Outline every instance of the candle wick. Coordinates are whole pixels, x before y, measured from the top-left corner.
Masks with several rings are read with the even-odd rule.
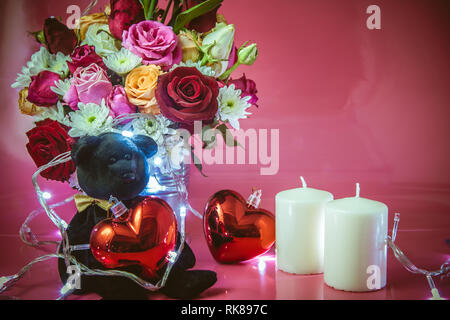
[[[356,196],[354,197],[360,197],[360,187],[359,183],[356,183]]]
[[[303,176],[300,176],[301,181],[302,183],[302,187],[305,188],[307,187],[306,181],[304,180]]]

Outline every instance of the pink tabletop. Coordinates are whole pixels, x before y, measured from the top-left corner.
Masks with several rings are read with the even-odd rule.
[[[354,182],[361,183],[361,196],[386,203],[389,208],[389,224],[391,228],[394,211],[402,214],[396,242],[414,264],[433,271],[450,258],[450,247],[445,240],[450,238],[450,152],[448,141],[450,137],[449,114],[450,91],[448,87],[450,74],[450,10],[448,1],[376,1],[381,9],[381,30],[370,30],[366,28],[367,8],[373,2],[364,0],[280,1],[226,0],[220,10],[230,23],[236,24],[236,45],[248,39],[258,43],[261,52],[253,67],[239,67],[236,78],[243,72],[258,84],[259,108],[251,108],[253,115],[240,125],[245,129],[279,129],[279,159],[277,171],[272,175],[260,175],[262,164],[232,165],[205,165],[206,179],[193,169],[189,186],[192,205],[201,211],[210,195],[221,189],[234,189],[247,198],[252,186],[260,186],[264,192],[261,207],[274,212],[276,192],[299,186],[299,175],[304,176],[311,187],[329,191],[337,198],[354,195]],[[17,106],[18,93],[10,85],[21,68],[38,47],[26,32],[40,29],[45,18],[52,15],[67,18],[66,9],[72,0],[52,0],[46,1],[8,0],[0,3],[2,19],[0,59],[2,67],[0,90],[2,101],[0,112],[1,177],[0,192],[0,275],[12,275],[33,258],[55,250],[52,246],[37,249],[23,245],[18,235],[18,229],[30,211],[39,206],[30,180],[36,168],[26,151],[26,131],[32,127],[32,119],[19,113]],[[371,293],[352,293],[334,290],[323,283],[323,275],[299,276],[277,271],[273,249],[262,257],[236,265],[222,265],[215,262],[209,252],[203,234],[201,221],[189,214],[187,224],[188,239],[197,257],[196,268],[215,270],[219,281],[202,295],[200,299],[428,299],[431,295],[425,277],[408,273],[388,250],[388,278],[386,288]],[[12,289],[2,294],[0,298],[51,299],[58,297],[61,285],[54,259],[37,265]],[[32,224],[33,230],[43,239],[57,239],[57,232],[45,216],[38,216]],[[53,194],[52,202],[61,200],[73,193],[68,186],[41,179],[41,187]],[[434,279],[442,297],[450,298],[449,279]],[[76,211],[72,203],[57,211],[68,222]],[[99,299],[96,294],[69,299]],[[78,4],[83,8],[90,2],[78,0]],[[165,299],[163,295],[155,294],[150,299]],[[106,1],[100,1],[94,10],[102,8]]]

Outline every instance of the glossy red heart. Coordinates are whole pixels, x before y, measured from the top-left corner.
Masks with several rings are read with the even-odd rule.
[[[171,208],[164,200],[154,197],[149,196],[132,208],[126,213],[118,218],[105,219],[96,225],[93,229],[90,238],[90,247],[93,255],[105,268],[114,268],[132,265],[138,265],[142,266],[143,272],[141,276],[147,279],[156,279],[158,270],[162,269],[167,263],[167,256],[170,251],[174,249],[176,243],[177,229],[177,224],[176,217]]]
[[[209,200],[206,206],[203,219],[204,228],[204,232],[208,246],[215,260],[222,263],[234,263],[251,259],[267,252],[272,246],[275,240],[275,220],[273,214],[266,210],[253,207],[247,204],[243,197],[237,192],[230,190],[221,190],[213,195]]]

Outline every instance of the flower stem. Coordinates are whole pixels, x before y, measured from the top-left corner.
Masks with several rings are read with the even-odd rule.
[[[238,60],[233,66],[222,74],[219,78],[220,80],[224,80],[228,78],[235,69],[236,71],[236,68],[241,64]]]
[[[139,1],[141,4],[143,8],[144,12],[145,19],[147,19],[147,14],[149,6],[149,0],[139,0]]]
[[[151,0],[150,6],[149,8],[148,17],[146,19],[148,20],[153,18],[153,13],[155,8],[158,1],[159,0]]]

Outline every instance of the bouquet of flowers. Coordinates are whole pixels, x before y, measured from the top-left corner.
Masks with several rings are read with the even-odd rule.
[[[34,117],[35,127],[26,133],[29,139],[27,150],[37,166],[42,166],[60,154],[71,150],[71,146],[80,137],[114,131],[130,134],[140,134],[147,135],[154,139],[160,147],[160,156],[169,158],[172,168],[179,168],[191,147],[178,131],[184,129],[193,132],[194,122],[201,121],[203,128],[215,129],[225,137],[227,128],[239,129],[239,120],[249,116],[248,108],[257,103],[255,82],[243,76],[234,80],[230,77],[240,64],[253,65],[258,53],[257,45],[245,43],[237,48],[234,40],[235,26],[227,22],[217,11],[223,0],[169,0],[164,8],[159,8],[157,0],[112,0],[103,12],[82,15],[73,30],[56,18],[46,19],[42,30],[32,34],[42,46],[22,69],[12,87],[19,89],[19,106],[21,112]],[[45,178],[60,181],[67,181],[76,169],[72,161],[44,170],[41,174]],[[204,148],[209,142],[203,141]]]

